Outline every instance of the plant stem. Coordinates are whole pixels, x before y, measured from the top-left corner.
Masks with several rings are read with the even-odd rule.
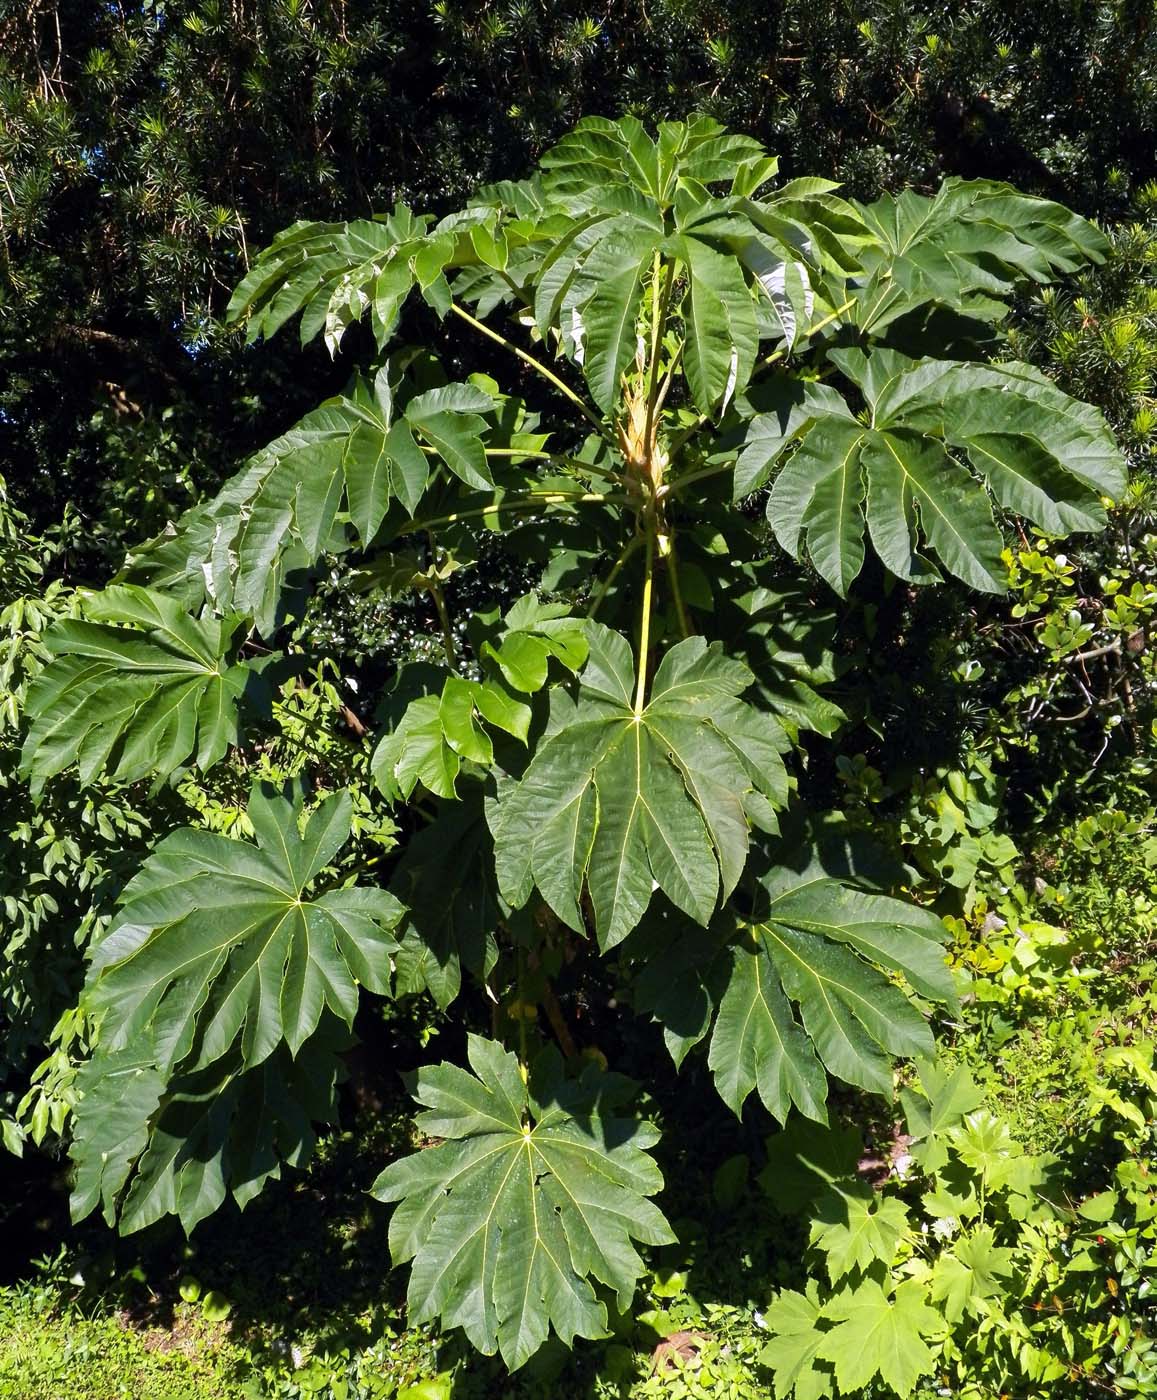
[[[442,526],[489,515],[497,515],[504,511],[532,510],[551,505],[562,504],[581,504],[630,501],[630,497],[621,493],[610,493],[542,491],[472,509],[456,512],[427,520],[413,522],[399,530],[398,534],[410,534],[436,526]]]
[[[426,584],[435,604],[443,634],[444,650],[448,665],[453,669],[456,664],[456,651],[451,623],[443,590],[440,583],[434,578],[429,578]],[[431,559],[431,566],[436,565],[436,547],[432,533],[428,532],[429,536]]]
[[[518,1017],[519,1027],[519,1059],[524,1079],[527,1072],[528,1048],[527,1021],[525,1015],[524,985],[525,977],[525,952],[519,946],[516,950],[516,997],[519,1013]]]
[[[663,494],[677,494],[684,486],[734,470],[735,461],[726,463],[719,464],[693,472],[670,483],[665,489]]]
[[[601,476],[621,484],[625,484],[625,477],[615,469],[588,462],[570,454],[552,453],[544,451],[513,448],[485,448],[486,456],[503,457],[525,457],[548,461],[570,467],[576,470]]]
[[[634,705],[634,714],[641,716],[645,703],[654,571],[655,539],[655,522],[653,508],[647,510],[645,521],[646,537],[646,554],[637,673],[637,684]]]
[[[671,593],[681,633],[684,639],[691,636],[692,631],[684,603],[679,578],[677,558],[673,537],[669,537],[668,551],[666,555],[667,574],[670,585]]]
[[[481,333],[508,349],[542,376],[575,405],[602,436],[608,436],[603,423],[588,407],[577,393],[544,364],[472,315],[456,303],[451,303],[451,310]]]
[[[637,533],[627,542],[608,574],[598,588],[587,613],[588,618],[593,619],[601,606],[611,586],[631,556],[644,540],[644,535]]]
[[[543,996],[543,1005],[550,1025],[564,1057],[570,1061],[579,1058],[579,1050],[562,1011],[561,1006],[549,980],[545,980]]]
[[[651,452],[654,423],[660,400],[657,391],[659,364],[659,353],[674,279],[675,263],[668,263],[661,293],[659,285],[661,266],[661,255],[657,250],[654,256],[654,277],[652,289],[653,309],[650,379],[647,396],[647,411],[645,431],[645,444],[649,456]]]
[[[600,476],[625,485],[625,476],[612,468],[589,462],[569,454],[555,453],[537,449],[484,447],[483,451],[487,457],[504,458],[524,458],[557,463]],[[421,450],[429,456],[440,456],[439,449],[426,444],[419,444]]]
[[[427,586],[435,603],[443,633],[444,650],[448,664],[452,669],[456,663],[456,653],[452,630],[443,590],[439,584],[432,582]]]
[[[801,339],[810,339],[813,335],[817,334],[838,318],[855,304],[855,297],[851,297],[827,316],[804,331]],[[790,349],[784,345],[760,362],[758,368],[767,367],[786,357]]]

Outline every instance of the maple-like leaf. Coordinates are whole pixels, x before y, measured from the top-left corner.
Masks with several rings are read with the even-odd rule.
[[[195,829],[180,829],[163,840],[122,894],[119,914],[98,946],[89,970],[87,1002],[101,1016],[101,1050],[108,1053],[129,1048],[144,1031],[153,1037],[154,1066],[164,1075],[192,1056],[196,1067],[212,1064],[239,1042],[244,1068],[254,1068],[285,1042],[294,1054],[314,1032],[325,1009],[351,1025],[357,1008],[359,985],[381,994],[389,991],[394,939],[389,931],[400,919],[403,907],[386,891],[357,886],[314,894],[310,888],[349,837],[353,805],[347,792],[327,797],[299,830],[299,809],[287,798],[257,787],[247,809],[257,837],[256,844]]]
[[[877,1260],[889,1267],[894,1260],[898,1244],[909,1228],[909,1216],[902,1202],[892,1197],[881,1196],[865,1183],[849,1182],[832,1186],[817,1205],[810,1229],[810,1243],[825,1255],[829,1279],[833,1284],[854,1271],[865,1271]]]
[[[924,1301],[926,1294],[924,1285],[912,1279],[900,1284],[890,1298],[874,1278],[864,1278],[852,1289],[841,1290],[824,1306],[823,1317],[837,1324],[823,1336],[815,1354],[833,1363],[839,1391],[847,1393],[865,1388],[876,1375],[903,1398],[911,1394],[919,1377],[933,1371],[936,1358],[924,1339],[944,1328],[939,1314]]]

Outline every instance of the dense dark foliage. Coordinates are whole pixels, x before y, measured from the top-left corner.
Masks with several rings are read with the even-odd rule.
[[[228,465],[291,419],[328,372],[315,352],[284,345],[260,357],[242,354],[216,320],[250,253],[295,219],[361,217],[401,199],[444,213],[481,181],[517,177],[583,113],[629,110],[651,119],[703,110],[781,153],[785,172],[825,171],[861,198],[908,184],[930,189],[946,173],[1007,179],[1089,213],[1114,214],[1154,164],[1157,29],[1147,3],[1040,5],[1022,13],[990,0],[937,9],[893,1],[860,5],[663,0],[650,4],[435,3],[427,7],[376,0],[143,0],[135,4],[4,0],[0,5],[0,471],[38,529],[58,524],[70,506],[68,566],[88,577],[114,567],[126,542],[215,484]]]

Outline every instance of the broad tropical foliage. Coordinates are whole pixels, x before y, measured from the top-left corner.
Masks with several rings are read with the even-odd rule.
[[[953,578],[980,592],[1006,587],[1005,532],[1023,519],[1058,535],[1101,530],[1126,468],[1103,417],[1026,363],[997,356],[1012,296],[1106,257],[1107,237],[1059,205],[994,182],[948,180],[933,198],[910,193],[860,203],[819,177],[778,181],[776,157],[707,117],[645,126],[590,117],[548,152],[531,179],[482,188],[461,212],[293,225],[253,262],[230,307],[256,343],[294,322],[333,353],[365,333],[376,363],[252,458],[219,492],[133,555],[123,577],[44,633],[45,664],[29,689],[24,771],[37,790],[61,776],[180,783],[211,771],[269,701],[267,677],[303,669],[299,630],[333,569],[365,595],[428,595],[443,629],[443,659],[404,666],[379,698],[371,776],[406,845],[384,889],[336,863],[353,827],[353,800],[333,793],[314,806],[255,785],[244,836],[177,829],[144,859],[91,960],[83,1004],[100,1032],[79,1082],[74,1205],[136,1229],[170,1212],[190,1228],[230,1193],[243,1204],[284,1161],[301,1162],[331,1107],[337,1055],[363,998],[428,993],[448,1007],[472,977],[504,1012],[510,1036],[470,1037],[470,1072],[449,1062],[418,1073],[419,1131],[440,1141],[386,1168],[374,1192],[395,1205],[391,1242],[396,1262],[411,1262],[410,1306],[519,1367],[548,1339],[605,1335],[608,1288],[625,1308],[643,1268],[636,1246],[669,1243],[652,1127],[631,1115],[629,1083],[580,1060],[564,1024],[557,1049],[528,1044],[526,985],[556,954],[620,962],[635,1009],[658,1020],[677,1064],[701,1045],[722,1100],[739,1116],[754,1094],[774,1119],[828,1120],[829,1079],[890,1095],[895,1059],[930,1055],[934,1019],[955,1009],[943,921],[900,893],[918,878],[864,848],[849,823],[797,800],[800,771],[841,717],[831,698],[821,590],[878,594]],[[866,1277],[826,1304],[808,1356],[776,1361],[793,1383],[818,1359],[849,1389],[879,1375],[904,1392],[926,1368],[933,1314],[908,1283]],[[506,614],[451,617],[445,580],[475,565],[494,531],[521,547],[527,592]],[[509,384],[439,361],[416,341],[435,318],[508,360]],[[781,1307],[781,1341],[822,1306],[801,1294]]]

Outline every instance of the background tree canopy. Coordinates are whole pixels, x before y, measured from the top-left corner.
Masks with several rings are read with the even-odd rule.
[[[993,0],[941,8],[911,4],[706,3],[690,0],[605,5],[439,2],[420,7],[383,0],[144,0],[137,3],[0,3],[0,298],[0,470],[38,530],[67,518],[72,577],[93,578],[118,563],[125,543],[214,486],[227,466],[293,419],[306,402],[303,384],[341,384],[348,368],[287,342],[262,355],[245,354],[217,319],[252,253],[293,220],[360,218],[402,199],[441,215],[481,182],[518,177],[583,114],[628,111],[651,121],[702,110],[778,152],[785,175],[821,170],[860,199],[909,184],[931,190],[945,174],[1005,179],[1086,213],[1113,215],[1153,167],[1157,106],[1152,7],[1142,0],[1073,6],[1056,0],[1019,13]]]

